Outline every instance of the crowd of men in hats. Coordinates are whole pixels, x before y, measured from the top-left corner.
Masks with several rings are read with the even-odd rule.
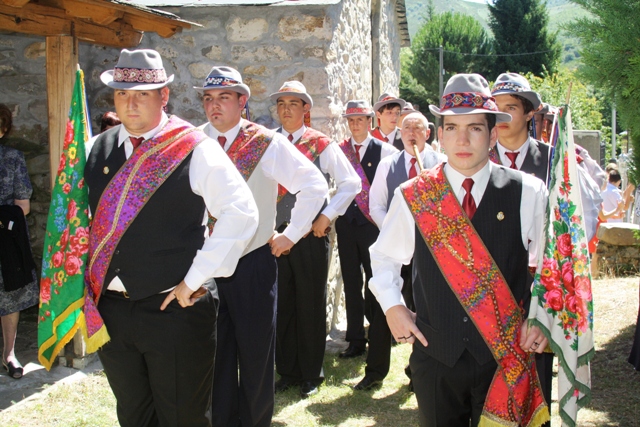
[[[282,126],[273,131],[241,117],[251,93],[237,69],[214,65],[202,85],[192,89],[201,96],[207,122],[198,127],[164,113],[174,76],[167,76],[158,52],[144,50],[123,50],[115,68],[102,74],[102,81],[114,90],[114,106],[122,124],[99,135],[90,147],[85,175],[93,218],[89,247],[109,251],[101,282],[103,293],[98,306],[112,340],[98,351],[117,402],[118,419],[122,426],[270,426],[276,393],[295,387],[303,398],[315,394],[324,379],[326,296],[331,225],[335,225],[346,302],[348,347],[338,356],[349,359],[367,353],[365,375],[354,390],[369,390],[380,385],[389,371],[392,341],[414,345],[407,371],[418,401],[421,426],[470,426],[488,418],[498,425],[540,425],[549,419],[552,355],[543,356],[548,341],[537,327],[527,327],[521,308],[526,310],[546,207],[549,146],[528,136],[530,122],[542,101],[519,74],[500,74],[492,92],[486,80],[478,74],[461,74],[450,78],[439,105],[428,108],[443,121],[436,134],[444,153],[430,148],[431,125],[425,116],[389,91],[372,108],[367,100],[348,100],[344,114],[351,136],[340,142],[304,124],[314,102],[302,83],[289,80],[270,96]],[[516,381],[506,381],[496,345],[507,346],[525,366]],[[490,299],[500,305],[500,314],[477,318],[473,307]],[[496,331],[515,318],[517,335],[495,337]],[[500,274],[487,275],[473,266],[480,259]],[[327,197],[330,178],[336,185],[335,195]],[[585,173],[580,186],[589,187],[590,176]],[[122,209],[129,210],[126,222],[119,217]],[[540,356],[535,373],[532,355]]]

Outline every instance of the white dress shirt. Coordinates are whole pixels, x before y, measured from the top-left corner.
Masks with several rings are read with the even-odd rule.
[[[190,186],[194,194],[200,195],[204,200],[207,210],[218,219],[213,232],[209,237],[206,231],[202,248],[198,250],[191,266],[184,279],[188,287],[195,291],[210,277],[226,277],[233,274],[245,247],[253,236],[258,225],[258,209],[244,180],[228,157],[223,152],[218,142],[206,139],[194,148],[189,169]],[[133,152],[133,146],[129,139],[130,135],[124,127],[120,126],[118,141],[118,147],[124,144],[126,158],[129,158]],[[117,275],[108,285],[108,289],[122,292],[126,291],[126,286]],[[161,122],[156,128],[142,135],[146,140],[155,136],[168,121],[168,117],[163,113]],[[208,217],[204,211],[202,224],[206,224]],[[87,147],[88,154],[91,147]]]
[[[528,153],[529,141],[529,136],[524,143],[519,149],[515,150],[510,150],[506,148],[498,141],[496,145],[502,165],[503,165],[509,168],[511,165],[511,160],[507,157],[506,152],[519,152],[515,162],[519,171],[524,163],[525,158]]]
[[[245,255],[252,251],[265,245],[274,234],[278,188],[278,184],[282,185],[290,192],[296,195],[296,202],[291,214],[291,220],[283,234],[295,244],[307,233],[311,230],[312,221],[320,210],[328,193],[328,187],[325,179],[316,166],[294,147],[282,134],[275,133],[272,141],[267,148],[247,183],[252,192],[260,213],[260,222],[255,235],[243,253]],[[226,152],[230,148],[239,132],[241,123],[246,123],[243,118],[235,127],[223,134],[227,139],[224,148]],[[207,135],[216,140],[221,133],[209,123],[201,127]]]
[[[622,193],[620,189],[616,186],[608,182],[605,190],[601,193],[603,210],[606,212],[610,212],[616,209],[619,202],[623,201]],[[623,218],[609,218],[606,222],[623,222]]]
[[[377,241],[370,248],[373,275],[368,285],[385,313],[391,307],[404,304],[401,292],[403,280],[400,275],[401,265],[406,265],[411,261],[415,248],[415,225],[414,218],[399,188],[397,188]],[[541,180],[522,173],[522,192],[520,210],[523,247],[529,251],[529,266],[537,266],[538,245],[542,244],[544,220],[548,195],[546,188]],[[472,192],[476,206],[480,206],[481,201],[489,181],[491,169],[498,166],[489,161],[481,170],[471,177],[474,181]],[[454,170],[449,164],[445,164],[444,173],[460,204],[466,192],[462,186],[465,176]]]
[[[379,163],[375,176],[374,181],[371,186],[369,197],[369,207],[370,215],[380,229],[387,213],[388,197],[387,175],[392,164],[397,161],[398,156],[403,156],[406,171],[408,177],[411,166],[411,160],[414,158],[404,150],[399,153],[385,158]],[[432,148],[425,144],[425,147],[420,154],[424,170],[429,169],[446,160],[446,156],[440,153],[436,153]],[[419,168],[416,163],[414,168]]]
[[[336,186],[336,191],[331,198],[329,203],[322,212],[330,221],[345,213],[349,205],[354,198],[361,190],[361,180],[348,160],[344,153],[336,143],[332,142],[322,151],[318,157],[321,171],[326,174],[329,174],[334,181]],[[297,142],[308,129],[304,124],[300,129],[293,133],[293,143]],[[280,131],[286,138],[290,134],[282,127]]]

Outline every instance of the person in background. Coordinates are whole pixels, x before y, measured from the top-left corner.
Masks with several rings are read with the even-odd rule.
[[[276,393],[298,385],[303,399],[317,392],[319,386],[324,380],[323,362],[326,342],[326,291],[330,255],[329,232],[331,222],[338,216],[344,214],[351,201],[361,189],[360,179],[340,148],[324,134],[304,124],[304,119],[313,106],[313,100],[302,83],[298,81],[288,81],[283,84],[279,91],[269,96],[276,105],[281,127],[276,130],[283,135],[328,178],[333,178],[337,189],[329,202],[322,206],[312,224],[312,231],[303,237],[289,252],[278,257],[278,289],[275,369],[280,376],[275,386]],[[289,223],[296,196],[279,187],[276,223],[276,230],[281,233]]]
[[[15,343],[20,311],[38,304],[39,288],[30,248],[25,216],[30,212],[30,199],[32,190],[23,153],[5,145],[7,135],[12,130],[12,114],[7,106],[0,104],[0,203],[3,232],[15,231],[20,233],[21,249],[1,247],[0,252],[0,317],[2,325],[3,339],[2,363],[11,378],[20,379],[23,375],[23,368],[15,354]],[[24,258],[16,259],[17,253],[24,253]],[[10,239],[1,239],[5,242]]]
[[[399,126],[400,116],[406,102],[389,92],[388,92],[381,95],[378,100],[374,105],[373,109],[378,123],[377,127],[371,131],[371,136],[381,141],[389,143],[399,150],[403,150],[403,146],[398,126]]]
[[[103,114],[100,121],[100,133],[101,133],[111,128],[121,124],[121,122],[116,113],[111,111],[108,111]]]

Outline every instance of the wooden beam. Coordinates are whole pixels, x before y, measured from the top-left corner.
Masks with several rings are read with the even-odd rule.
[[[66,127],[78,61],[78,46],[77,39],[69,36],[48,36],[46,40],[46,67],[49,143],[49,150],[51,173],[51,182],[52,188],[55,181],[64,142]]]
[[[182,27],[175,22],[171,21],[166,22],[160,21],[152,15],[142,16],[128,13],[124,15],[123,21],[140,31],[147,32],[155,32],[163,38],[168,38],[181,31]]]
[[[30,0],[0,0],[0,4],[4,4],[8,6],[15,7],[19,8],[24,6],[25,4],[29,3]]]
[[[29,4],[21,8],[16,8],[0,5],[0,30],[44,36],[74,36],[81,40],[101,45],[120,48],[137,46],[142,38],[142,33],[134,30],[130,25],[122,22],[112,22],[108,27],[73,18],[67,17],[64,10],[50,7]]]
[[[122,18],[125,14],[125,12],[113,9],[107,6],[109,3],[104,2],[104,5],[84,2],[86,1],[68,0],[64,0],[63,3],[67,15],[74,18],[88,19],[98,24],[106,26],[117,20]]]

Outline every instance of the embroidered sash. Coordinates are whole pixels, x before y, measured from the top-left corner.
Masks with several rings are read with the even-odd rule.
[[[311,128],[307,128],[305,132],[299,140],[294,145],[303,155],[313,163],[321,153],[328,147],[331,142],[326,135],[322,134],[322,133]],[[277,201],[280,202],[283,197],[288,193],[287,189],[280,185],[278,185],[278,196]]]
[[[490,149],[489,154],[489,159],[496,164],[501,165],[502,165],[501,159],[500,159],[498,151],[496,147],[494,147]]]
[[[267,148],[271,142],[275,132],[264,127],[248,121],[244,121],[237,136],[227,152],[228,155],[246,181],[248,181]]]
[[[443,173],[443,165],[442,164],[424,172],[418,178],[401,185],[402,192],[420,232],[447,282],[483,337],[499,365],[485,400],[480,426],[538,426],[550,419],[548,409],[542,396],[534,361],[534,355],[523,351],[519,345],[520,329],[523,322],[523,314],[495,262],[464,212]]]
[[[101,197],[93,219],[89,243],[89,262],[85,279],[89,285],[87,299],[91,300],[90,305],[97,306],[112,255],[120,240],[137,215],[156,191],[201,141],[207,136],[190,124],[172,115],[168,122],[154,138],[145,142],[136,149],[107,186]]]
[[[369,201],[370,183],[352,145],[349,138],[338,144],[345,154],[347,158],[352,165],[362,181],[362,191],[356,195],[355,200],[359,208],[363,214],[371,223],[375,224],[369,213]]]
[[[379,127],[376,127],[376,128],[370,131],[371,136],[383,142],[390,142],[388,138],[389,137],[384,136],[381,131]]]

